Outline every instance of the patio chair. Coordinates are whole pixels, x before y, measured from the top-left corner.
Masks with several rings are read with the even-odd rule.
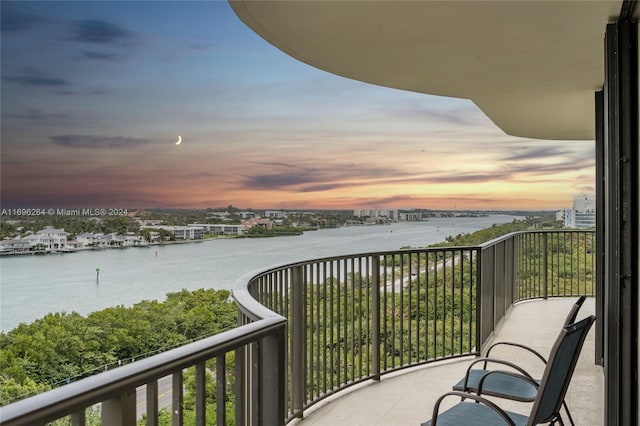
[[[501,345],[506,345],[527,351],[533,354],[546,365],[547,361],[540,353],[529,347],[518,343],[510,342],[497,342],[490,346],[486,353],[485,357],[479,358],[473,361],[468,368],[464,377],[453,386],[454,391],[477,393],[482,382],[482,394],[523,402],[533,402],[538,391],[540,380],[532,377],[526,370],[514,363],[508,361],[490,357],[491,349]],[[507,366],[529,379],[526,381],[520,380],[519,376],[515,378],[509,375],[501,375],[499,382],[495,376],[491,381],[482,380],[489,371],[488,363]],[[581,296],[574,304],[564,320],[563,327],[574,323],[577,315],[587,296]],[[570,425],[574,424],[573,420],[566,403],[563,403]],[[479,364],[485,364],[480,368],[473,368]]]
[[[483,391],[481,382],[478,394],[456,391],[452,391],[444,394],[436,401],[431,420],[424,422],[421,426],[492,426],[496,425],[531,426],[543,423],[547,423],[564,425],[560,412],[562,405],[582,347],[587,334],[596,318],[592,315],[576,323],[563,327],[553,346],[529,415],[525,415],[501,409],[497,404],[488,400],[482,396]],[[488,372],[484,377],[484,382],[489,382],[495,379],[499,382],[504,375],[537,385],[535,381],[531,382],[529,378],[510,371],[503,371],[498,370]],[[439,409],[442,402],[447,396],[457,396],[463,398],[460,402],[440,414]]]

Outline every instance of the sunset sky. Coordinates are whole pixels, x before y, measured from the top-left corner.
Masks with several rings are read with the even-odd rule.
[[[1,208],[203,208],[233,205],[245,208],[342,209],[373,207],[444,209],[557,209],[571,207],[574,195],[594,192],[594,145],[592,141],[549,142],[505,136],[471,101],[404,92],[345,79],[302,64],[267,43],[239,21],[226,1],[174,2],[126,1],[116,2],[10,2],[2,0],[1,127]],[[184,142],[175,146],[179,134]]]

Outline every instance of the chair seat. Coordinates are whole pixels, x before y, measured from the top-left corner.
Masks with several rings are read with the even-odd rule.
[[[482,394],[492,396],[504,398],[522,402],[533,402],[537,393],[537,388],[528,382],[506,374],[501,374],[496,372],[488,376],[485,380],[483,384]],[[479,382],[482,376],[490,371],[483,369],[472,369],[469,373],[469,377],[466,390],[464,387],[464,377],[452,387],[455,390],[477,393]]]
[[[437,426],[476,426],[480,425],[485,426],[505,426],[505,421],[496,411],[485,405],[466,401],[457,404],[446,411],[438,415],[437,422]],[[504,412],[509,416],[516,426],[526,426],[528,417],[523,415],[507,411]],[[421,426],[431,426],[431,419],[421,424]]]

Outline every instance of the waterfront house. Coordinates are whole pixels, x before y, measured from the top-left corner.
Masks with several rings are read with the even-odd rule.
[[[142,236],[136,235],[126,235],[122,237],[124,238],[124,243],[123,245],[126,247],[145,247],[149,245],[147,241]]]
[[[67,236],[70,234],[62,229],[58,229],[48,226],[41,230],[40,230],[33,234],[28,235],[22,238],[22,240],[28,242],[32,248],[36,250],[50,253],[67,248]]]
[[[29,249],[31,245],[28,240],[18,239],[7,239],[0,241],[0,255],[11,255],[28,254],[30,253]]]
[[[125,239],[122,235],[115,233],[110,233],[105,235],[98,235],[96,239],[98,247],[108,248],[121,247],[125,246]]]
[[[274,225],[273,221],[269,220],[270,219],[256,218],[251,218],[241,223],[247,230],[248,230],[254,227],[264,228],[267,229],[272,229]]]
[[[84,232],[76,236],[76,247],[93,247],[99,245],[99,238],[105,234],[99,233],[97,234],[89,232]]]
[[[69,233],[62,229],[53,228],[52,226],[46,226],[45,228],[36,232],[37,236],[45,237],[41,240],[49,240],[49,250],[54,251],[59,249],[66,248],[67,244],[67,238]]]

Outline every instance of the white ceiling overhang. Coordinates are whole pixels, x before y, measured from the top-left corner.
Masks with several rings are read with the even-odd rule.
[[[594,140],[594,92],[602,88],[604,77],[604,35],[606,24],[615,20],[622,4],[621,0],[613,1],[481,1],[259,1],[231,0],[230,4],[241,20],[264,39],[289,55],[314,67],[342,76],[378,85],[422,93],[470,99],[481,108],[493,122],[510,135],[543,139]]]

